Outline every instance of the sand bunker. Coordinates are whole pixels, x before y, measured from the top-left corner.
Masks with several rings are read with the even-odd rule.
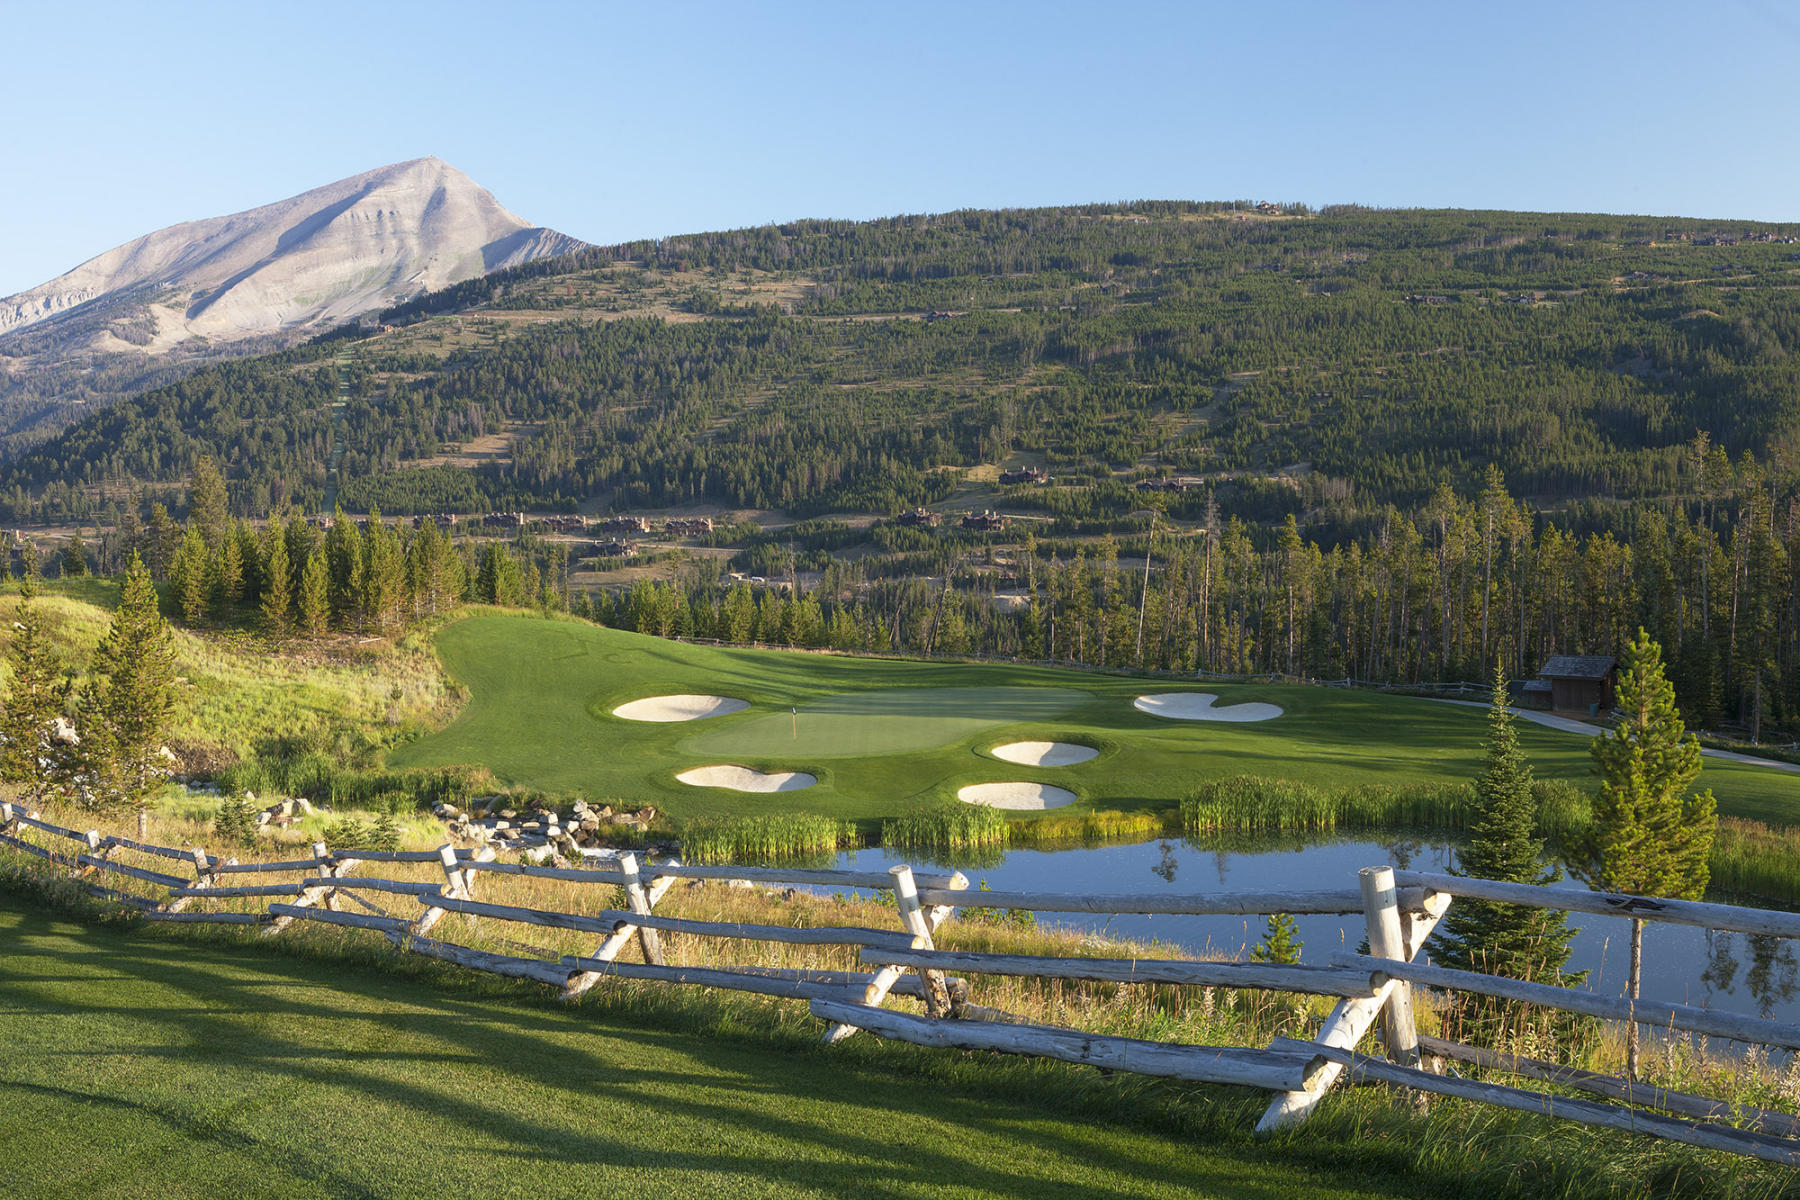
[[[1029,741],[1011,743],[992,748],[990,752],[995,758],[1016,764],[1045,767],[1067,766],[1085,762],[1097,757],[1099,751],[1093,747],[1065,742]]]
[[[728,764],[699,767],[679,773],[676,777],[679,781],[692,786],[724,788],[741,792],[756,793],[791,792],[811,787],[817,783],[816,776],[802,772],[765,773],[741,766]]]
[[[742,711],[750,706],[745,700],[708,695],[680,694],[644,698],[621,705],[613,710],[613,715],[627,720],[662,723],[690,721]]]
[[[1051,785],[1023,782],[999,782],[965,786],[958,791],[958,798],[963,802],[992,808],[1014,810],[1042,810],[1066,806],[1077,799],[1075,792]]]
[[[1136,697],[1134,704],[1136,708],[1157,717],[1179,720],[1233,722],[1253,722],[1267,720],[1282,716],[1282,708],[1273,704],[1250,702],[1215,708],[1216,694],[1204,693],[1162,693]]]

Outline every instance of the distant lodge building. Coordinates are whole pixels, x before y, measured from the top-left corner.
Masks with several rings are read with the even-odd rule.
[[[960,522],[960,527],[966,530],[985,532],[1003,531],[1007,526],[1009,518],[996,512],[985,510],[978,513],[972,512],[965,515]]]
[[[552,531],[560,533],[584,533],[586,529],[586,522],[582,517],[574,515],[562,515],[545,518],[545,523]]]
[[[937,528],[941,522],[941,514],[921,507],[901,514],[897,519],[897,523],[902,526],[925,528]]]
[[[1051,476],[1040,467],[1023,467],[1001,470],[998,481],[1003,485],[1045,485],[1051,481]]]
[[[485,514],[482,518],[481,524],[486,527],[515,528],[523,528],[527,523],[526,513],[518,512],[497,512]]]
[[[648,534],[650,530],[649,522],[645,518],[636,516],[613,516],[601,522],[599,528],[602,533],[618,535],[641,535]]]
[[[710,535],[714,530],[714,523],[711,518],[703,517],[693,518],[670,518],[665,521],[664,532],[666,536],[678,537]]]
[[[1177,476],[1170,478],[1161,478],[1141,480],[1136,483],[1137,490],[1146,491],[1158,491],[1184,493],[1201,489],[1205,486],[1205,481],[1196,476]]]
[[[413,530],[422,530],[427,520],[441,529],[449,529],[461,519],[459,514],[446,512],[441,512],[436,514],[423,514],[412,517],[412,526]]]
[[[1525,683],[1523,691],[1524,707],[1598,715],[1610,710],[1614,703],[1614,682],[1617,666],[1615,658],[1608,656],[1584,656],[1561,655],[1551,657],[1540,670],[1539,678]]]
[[[597,557],[613,558],[628,557],[636,553],[636,545],[627,539],[617,538],[609,538],[593,542],[590,547],[590,553]]]

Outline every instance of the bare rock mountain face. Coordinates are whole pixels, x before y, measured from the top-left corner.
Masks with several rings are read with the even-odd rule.
[[[462,172],[433,157],[381,168],[235,215],[178,224],[117,247],[36,288],[0,300],[0,440],[15,444],[46,435],[92,406],[177,377],[201,363],[279,348],[414,296],[485,273],[582,248],[585,243],[518,218]]]

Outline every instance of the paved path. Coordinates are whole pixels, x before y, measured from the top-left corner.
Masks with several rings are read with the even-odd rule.
[[[1508,708],[1508,712],[1517,717],[1553,729],[1593,737],[1605,731],[1601,728],[1578,720],[1539,711]],[[1721,749],[1702,748],[1702,756],[1792,773],[1800,774],[1800,765]],[[1484,702],[1429,698],[1435,702],[1486,709],[1488,705]]]

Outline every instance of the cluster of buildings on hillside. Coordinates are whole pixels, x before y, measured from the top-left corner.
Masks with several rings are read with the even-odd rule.
[[[958,528],[980,532],[996,532],[1006,529],[1011,519],[1004,514],[989,510],[965,513],[958,523]],[[899,514],[895,523],[905,527],[936,529],[942,524],[943,514],[923,508],[919,508]]]

